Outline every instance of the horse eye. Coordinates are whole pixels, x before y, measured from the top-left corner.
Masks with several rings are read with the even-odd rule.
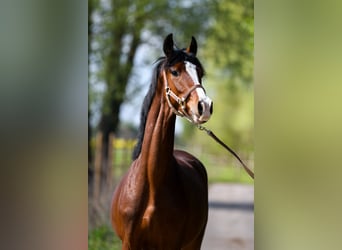
[[[179,77],[179,72],[175,70],[171,70],[171,73],[172,75],[177,77],[178,75]]]

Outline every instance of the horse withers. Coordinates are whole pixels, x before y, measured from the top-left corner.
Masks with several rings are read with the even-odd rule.
[[[170,34],[164,40],[163,49],[165,56],[158,59],[152,78],[150,88],[143,102],[138,142],[133,153],[133,162],[128,171],[119,183],[113,196],[111,214],[113,228],[122,241],[122,249],[139,250],[143,249],[174,250],[182,249],[193,250],[200,249],[208,218],[208,187],[207,174],[204,166],[197,158],[184,151],[174,150],[174,139],[176,115],[184,117],[194,124],[202,124],[209,120],[212,113],[213,103],[206,93],[202,84],[204,69],[196,56],[197,50],[197,43],[194,37],[187,49],[179,49],[174,46],[172,34]]]

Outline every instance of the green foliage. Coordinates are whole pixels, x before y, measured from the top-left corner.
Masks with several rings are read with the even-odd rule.
[[[251,83],[253,72],[253,58],[254,36],[254,2],[251,0],[232,0],[228,1],[214,0],[212,3],[212,24],[207,32],[207,36],[205,52],[205,56],[208,58],[212,58],[212,63],[221,70],[228,71],[231,79],[239,78],[243,80],[245,84],[250,85]]]
[[[234,148],[241,150],[249,151],[253,149],[253,138],[254,116],[254,97],[252,89],[247,89],[240,85],[232,83],[230,85],[222,83],[219,79],[215,80],[211,83],[214,85],[215,92],[212,97],[215,101],[214,112],[212,118],[208,123],[208,126],[213,130],[220,134],[220,138],[230,145]]]
[[[96,228],[89,232],[88,237],[88,250],[117,250],[121,249],[121,240],[118,238],[110,227],[106,225],[103,225],[97,228]]]
[[[253,1],[249,0],[233,0],[229,1],[213,0],[208,7],[211,13],[204,46],[205,47],[199,48],[201,61],[205,66],[207,74],[204,80],[204,85],[208,94],[214,100],[214,111],[212,116],[206,126],[215,132],[216,135],[241,155],[242,153],[245,158],[253,158],[253,148],[254,109],[253,72],[254,23],[254,8]],[[206,152],[214,154],[218,157],[223,157],[228,153],[205,135],[186,122],[184,122],[185,127],[184,132],[185,141],[191,141],[191,144],[196,144],[203,148]]]
[[[93,25],[96,48],[92,49],[98,60],[97,66],[99,67],[97,74],[99,78],[106,86],[106,90],[103,94],[101,113],[102,113],[101,126],[103,130],[115,131],[119,124],[119,118],[120,106],[126,99],[126,93],[127,85],[132,75],[133,69],[135,65],[134,59],[138,48],[143,44],[151,45],[153,39],[162,41],[165,36],[169,33],[175,33],[180,44],[188,44],[192,35],[199,37],[205,31],[204,27],[209,17],[209,11],[206,7],[207,0],[185,2],[181,0],[177,0],[169,1],[165,0],[149,1],[145,0],[139,1],[132,1],[112,0],[91,6],[96,6],[99,18],[97,25]],[[161,43],[158,43],[158,48],[156,45],[150,46],[151,50],[151,55],[155,54],[161,56]],[[186,36],[186,42],[183,40]]]

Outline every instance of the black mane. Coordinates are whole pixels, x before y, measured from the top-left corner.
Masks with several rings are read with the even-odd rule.
[[[140,123],[138,135],[138,141],[133,151],[132,158],[133,160],[137,159],[141,151],[144,135],[147,117],[151,104],[156,92],[158,80],[162,65],[165,63],[165,67],[170,67],[175,64],[184,61],[188,61],[196,65],[201,72],[202,77],[204,75],[204,71],[202,66],[198,59],[194,55],[186,53],[184,49],[178,49],[168,58],[164,57],[160,57],[156,62],[157,64],[153,72],[152,79],[149,89],[144,99],[142,107],[140,119]]]
[[[149,90],[146,95],[143,102],[142,107],[140,119],[140,123],[138,135],[138,141],[133,151],[132,157],[134,161],[138,157],[141,151],[142,144],[144,136],[145,128],[147,117],[151,104],[156,92],[160,70],[162,65],[165,61],[166,57],[160,57],[156,62],[157,64],[154,70],[151,83],[149,89]]]

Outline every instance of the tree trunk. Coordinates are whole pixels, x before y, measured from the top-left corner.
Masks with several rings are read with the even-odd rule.
[[[133,67],[133,63],[137,48],[140,43],[140,36],[141,28],[140,25],[131,34],[127,34],[128,27],[121,27],[111,31],[113,44],[106,59],[105,76],[107,87],[107,91],[105,94],[102,110],[102,114],[99,126],[99,128],[103,135],[102,142],[102,157],[103,161],[102,166],[102,179],[105,186],[106,180],[106,176],[111,173],[109,168],[110,164],[108,157],[109,142],[111,133],[115,133],[119,125],[119,116],[120,108],[125,98],[126,87]],[[122,57],[120,49],[122,46],[124,36],[132,36],[132,40],[130,44],[130,48],[126,55],[126,60],[122,62],[120,59]]]

